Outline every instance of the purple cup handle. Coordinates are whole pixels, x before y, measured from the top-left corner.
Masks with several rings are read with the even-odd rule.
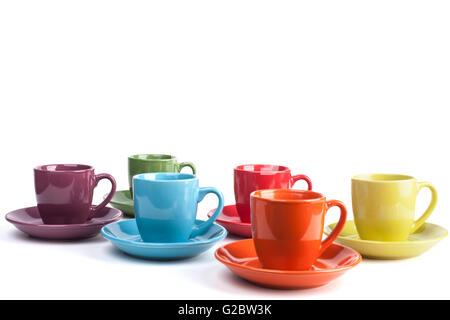
[[[95,176],[95,187],[97,186],[100,180],[104,179],[108,179],[111,183],[112,187],[110,192],[106,198],[100,204],[95,206],[95,205],[91,206],[91,211],[90,215],[88,219],[91,219],[95,217],[97,213],[107,205],[110,201],[114,195],[116,191],[116,182],[113,176],[112,176],[108,174],[98,174],[96,175]]]

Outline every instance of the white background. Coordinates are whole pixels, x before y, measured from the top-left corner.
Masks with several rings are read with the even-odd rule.
[[[131,1],[66,0],[44,1],[1,0],[0,5],[0,128],[2,154],[0,187],[2,216],[13,209],[34,205],[33,166],[49,163],[82,163],[94,165],[97,173],[106,172],[115,175],[120,189],[127,189],[127,155],[139,153],[168,153],[196,164],[201,185],[217,187],[223,191],[227,205],[234,201],[232,170],[235,165],[256,162],[288,165],[295,174],[303,173],[310,176],[315,190],[346,203],[351,214],[350,177],[355,174],[369,172],[388,172],[408,174],[433,183],[439,192],[439,203],[429,221],[448,228],[450,223],[449,124],[450,90],[450,3],[446,1],[347,1],[233,1]],[[63,243],[34,240],[20,233],[2,218],[0,222],[0,298],[85,298],[206,299],[255,298],[259,299],[386,298],[449,298],[450,244],[447,238],[420,257],[399,261],[365,261],[325,288],[299,291],[281,291],[261,288],[239,279],[213,258],[213,249],[194,259],[170,263],[139,260],[125,256],[100,237],[80,242]],[[206,212],[215,205],[215,196],[210,196],[199,206],[199,217],[206,217]],[[424,190],[418,198],[417,215],[423,211],[431,195]],[[94,194],[98,203],[110,186],[103,181]],[[327,216],[327,223],[338,220],[337,208]]]

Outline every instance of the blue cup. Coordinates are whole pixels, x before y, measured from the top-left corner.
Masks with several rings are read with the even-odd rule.
[[[150,173],[138,174],[133,177],[134,205],[137,226],[140,234],[144,242],[161,243],[184,242],[188,241],[189,239],[205,232],[209,229],[222,210],[224,201],[222,193],[215,188],[211,187],[199,187],[199,181],[197,177],[191,174],[179,173],[166,172],[162,173]],[[217,195],[219,201],[218,206],[214,214],[207,221],[195,226],[197,209],[197,205],[209,192]]]

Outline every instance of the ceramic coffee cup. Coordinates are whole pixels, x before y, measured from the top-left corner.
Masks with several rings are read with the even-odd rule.
[[[38,166],[34,170],[35,189],[38,209],[44,224],[83,224],[88,220],[96,216],[99,211],[107,205],[113,196],[116,190],[116,183],[113,177],[108,174],[95,174],[93,167],[87,165],[75,164],[53,164]],[[96,206],[92,206],[94,189],[101,179],[108,179],[112,185],[109,195],[105,198],[103,202]]]
[[[355,224],[358,232],[361,239],[365,240],[382,241],[403,241],[407,240],[408,236],[416,231],[424,224],[435,208],[437,201],[437,193],[435,188],[428,182],[419,182],[413,177],[405,175],[395,174],[362,174],[352,177],[352,199]],[[432,198],[429,206],[423,215],[416,221],[414,222],[416,197],[420,190],[425,187],[431,190]]]
[[[258,257],[263,268],[281,270],[309,270],[316,260],[333,242],[342,230],[345,224],[347,213],[345,206],[342,202],[335,200],[326,200],[325,196],[317,192],[288,189],[275,189],[271,190],[259,190],[251,193],[251,207],[252,233],[254,244]],[[332,233],[322,242],[325,215],[330,208],[335,206],[339,207],[341,211],[339,221]]]
[[[308,190],[312,190],[312,184],[310,179],[305,175],[298,175],[292,176],[289,168],[287,167],[276,165],[252,164],[240,165],[234,169],[234,188],[237,211],[242,222],[250,222],[250,195],[253,191],[267,189],[287,189],[292,188],[295,183],[299,180],[304,180],[308,185]]]
[[[134,188],[134,204],[137,226],[142,239],[146,242],[159,243],[186,242],[191,238],[206,232],[216,219],[223,208],[223,194],[215,188],[211,187],[199,187],[199,181],[197,177],[191,174],[177,173],[146,173],[134,176],[133,180]],[[209,193],[214,193],[218,198],[218,205],[214,214],[206,221],[199,225],[195,225],[197,210],[197,204]]]
[[[139,154],[128,157],[128,172],[130,191],[132,195],[133,182],[132,180],[134,175],[143,173],[164,172],[179,172],[185,167],[190,167],[194,176],[196,173],[196,169],[194,164],[190,162],[184,162],[178,163],[178,162],[175,156],[163,154]]]

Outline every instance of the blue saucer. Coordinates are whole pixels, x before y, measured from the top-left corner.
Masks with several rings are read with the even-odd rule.
[[[175,259],[182,259],[192,257],[202,253],[210,248],[216,243],[226,237],[227,231],[221,226],[215,223],[205,233],[190,239],[186,242],[162,243],[146,243],[142,241],[134,218],[129,220],[123,220],[106,225],[101,230],[102,236],[110,241],[118,249],[130,255],[146,259],[170,260]],[[196,225],[205,221],[200,220],[196,220]]]

